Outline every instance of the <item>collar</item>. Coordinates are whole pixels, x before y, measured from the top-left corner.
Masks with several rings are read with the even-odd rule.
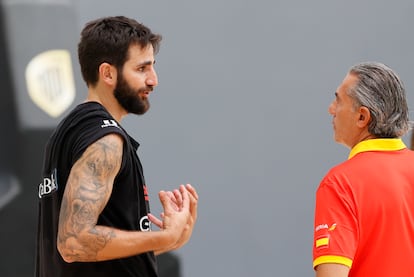
[[[399,138],[381,138],[377,139],[370,139],[362,141],[357,144],[352,148],[350,153],[348,157],[348,159],[350,159],[357,154],[362,152],[373,151],[393,151],[400,150],[406,148],[406,146],[403,141]]]

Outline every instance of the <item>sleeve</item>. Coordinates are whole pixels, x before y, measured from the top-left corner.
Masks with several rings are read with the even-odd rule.
[[[83,121],[80,126],[78,126],[79,133],[75,136],[75,141],[73,151],[73,162],[80,158],[84,151],[92,144],[101,138],[109,134],[114,133],[118,134],[126,140],[126,135],[122,128],[118,124],[115,120],[104,116],[99,115],[87,120]]]
[[[323,179],[316,193],[316,199],[313,248],[313,267],[316,268],[319,264],[328,263],[338,263],[351,267],[358,243],[358,225],[356,213],[356,207],[351,186],[346,182],[347,178],[337,178],[330,176]]]

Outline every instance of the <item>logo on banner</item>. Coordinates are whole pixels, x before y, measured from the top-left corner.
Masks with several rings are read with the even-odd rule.
[[[41,53],[34,57],[28,64],[26,68],[26,80],[28,93],[32,101],[42,110],[50,116],[56,118],[66,111],[70,106],[74,100],[75,96],[75,87],[70,52],[66,50],[50,50]]]

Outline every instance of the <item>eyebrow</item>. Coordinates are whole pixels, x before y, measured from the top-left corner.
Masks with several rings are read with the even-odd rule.
[[[155,60],[153,61],[146,61],[141,63],[136,66],[138,67],[145,66],[155,64]]]

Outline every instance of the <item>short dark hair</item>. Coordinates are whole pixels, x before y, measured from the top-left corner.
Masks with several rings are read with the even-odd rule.
[[[81,37],[78,46],[78,57],[83,78],[87,85],[96,85],[98,78],[98,73],[99,67],[102,63],[106,62],[116,67],[119,72],[128,58],[128,50],[131,45],[136,44],[143,48],[151,44],[155,54],[158,53],[160,42],[162,38],[160,34],[154,34],[149,28],[133,19],[122,16],[116,16],[114,17],[105,17],[94,20],[87,23],[81,33]]]

